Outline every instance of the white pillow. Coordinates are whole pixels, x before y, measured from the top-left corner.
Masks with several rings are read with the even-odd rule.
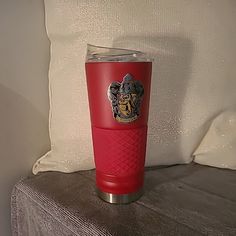
[[[221,168],[225,168],[236,169],[236,109],[232,110],[228,110],[221,113],[214,119],[208,131],[204,137],[196,151],[194,153],[194,157],[195,155],[194,161],[197,163]]]
[[[152,87],[149,126],[146,165],[166,165],[180,163],[188,163],[192,161],[192,154],[206,131],[205,123],[215,114],[226,107],[235,104],[236,98],[235,88],[236,84],[235,75],[235,49],[236,33],[235,29],[236,15],[234,14],[235,4],[229,0],[202,1],[168,0],[130,0],[110,1],[99,0],[95,1],[79,0],[45,0],[46,20],[46,27],[51,43],[51,58],[49,74],[50,98],[50,124],[51,150],[37,161],[33,168],[33,174],[41,171],[54,170],[66,172],[94,168],[90,128],[90,124],[84,68],[84,61],[87,43],[104,46],[121,47],[144,51],[152,54],[155,60],[153,66]]]

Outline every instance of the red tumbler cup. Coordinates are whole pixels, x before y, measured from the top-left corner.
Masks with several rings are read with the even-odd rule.
[[[152,62],[142,52],[123,49],[118,49],[92,46],[88,45],[87,59],[85,64],[92,131],[94,157],[96,169],[96,183],[98,196],[104,200],[111,203],[128,203],[137,200],[142,194],[144,178],[144,169],[146,149],[148,115],[149,107],[151,78]]]

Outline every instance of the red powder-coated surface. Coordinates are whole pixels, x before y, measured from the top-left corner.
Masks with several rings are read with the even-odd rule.
[[[99,189],[105,192],[120,194],[125,194],[137,191],[142,187],[143,183],[144,167],[146,147],[147,127],[149,104],[150,90],[151,72],[152,62],[88,62],[86,66],[87,83],[93,139],[94,155],[96,167],[96,182]],[[126,74],[131,74],[134,79],[140,81],[144,88],[144,95],[143,95],[138,119],[129,123],[119,123],[113,116],[111,103],[107,94],[109,86],[113,81],[122,82],[123,78]]]

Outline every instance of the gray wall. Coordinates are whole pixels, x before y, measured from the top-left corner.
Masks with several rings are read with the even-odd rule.
[[[48,124],[48,74],[49,52],[49,43],[44,24],[44,9],[43,0],[0,0],[0,161],[0,235],[6,236],[10,235],[10,195],[13,184],[20,178],[27,175],[31,171],[32,165],[37,158],[49,149]]]

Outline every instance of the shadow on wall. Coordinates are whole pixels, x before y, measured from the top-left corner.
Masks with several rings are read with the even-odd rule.
[[[13,185],[19,178],[27,175],[30,171],[35,160],[46,151],[49,149],[48,125],[48,79],[49,53],[49,43],[46,32],[44,21],[44,0],[38,0],[30,1],[26,0],[18,1],[8,0],[6,1],[0,1],[0,99],[0,155],[1,159],[0,172],[0,235],[6,236],[11,235],[10,228],[10,193]]]
[[[154,60],[153,67],[152,80],[151,99],[149,121],[149,131],[147,151],[147,165],[169,165],[179,163],[187,163],[192,161],[191,156],[182,156],[181,145],[181,126],[182,108],[187,88],[191,75],[191,66],[193,46],[191,40],[186,38],[175,36],[154,36],[150,37],[142,36],[130,36],[120,37],[114,40],[113,47],[121,47],[139,50],[149,53]]]
[[[6,213],[0,215],[0,222],[4,225],[8,225],[10,221],[10,192],[17,179],[29,173],[35,160],[45,152],[49,147],[48,124],[48,120],[27,100],[18,94],[3,85],[0,85],[0,115],[1,113],[0,129],[1,165],[0,178],[0,192],[1,190],[0,207],[1,211]]]

